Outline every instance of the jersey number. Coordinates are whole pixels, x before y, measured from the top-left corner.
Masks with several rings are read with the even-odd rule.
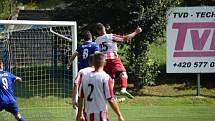
[[[88,88],[89,86],[91,90],[90,91],[89,95],[87,97],[87,101],[92,101],[93,99],[91,96],[94,89],[94,85],[92,84],[88,84]]]
[[[8,88],[8,82],[6,78],[2,78],[3,87],[6,91]]]
[[[83,51],[83,59],[87,59],[88,55],[88,49],[86,47]]]
[[[108,49],[107,42],[102,42],[100,45],[101,51],[104,52],[102,51],[107,51]]]

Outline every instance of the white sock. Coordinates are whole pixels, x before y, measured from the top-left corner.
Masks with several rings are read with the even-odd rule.
[[[126,92],[126,88],[121,88],[121,91]]]

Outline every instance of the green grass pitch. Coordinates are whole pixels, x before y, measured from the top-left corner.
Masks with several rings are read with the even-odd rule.
[[[190,96],[186,97],[152,97],[146,96],[144,97],[137,97],[133,100],[128,100],[128,98],[126,102],[119,103],[120,108],[126,121],[214,121],[215,119],[215,99],[204,97],[202,98]],[[74,121],[72,114],[72,110],[71,105],[67,102],[69,102],[70,98],[66,99],[60,99],[56,97],[48,97],[47,100],[53,100],[53,105],[55,102],[57,106],[61,105],[62,108],[50,107],[52,108],[45,108],[45,104],[43,104],[44,99],[38,97],[34,97],[29,99],[25,99],[17,98],[20,107],[20,111],[25,117],[27,121]],[[15,121],[13,117],[9,114],[4,111],[0,113],[0,121]],[[109,107],[109,117],[110,121],[116,121],[117,119],[116,115],[113,112]],[[30,107],[30,105],[35,105],[36,102],[39,107]],[[24,108],[26,104],[28,108]]]

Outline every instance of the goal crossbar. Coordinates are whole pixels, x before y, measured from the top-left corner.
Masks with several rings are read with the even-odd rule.
[[[65,25],[70,26],[75,26],[78,24],[74,21],[40,21],[26,20],[0,20],[0,24],[7,24],[18,25],[22,24],[23,25],[39,25],[54,26],[52,25],[57,26],[61,26]]]

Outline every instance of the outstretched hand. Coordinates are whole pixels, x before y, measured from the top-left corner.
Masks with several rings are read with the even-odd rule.
[[[138,26],[135,31],[137,34],[141,33],[142,32],[142,28]]]

